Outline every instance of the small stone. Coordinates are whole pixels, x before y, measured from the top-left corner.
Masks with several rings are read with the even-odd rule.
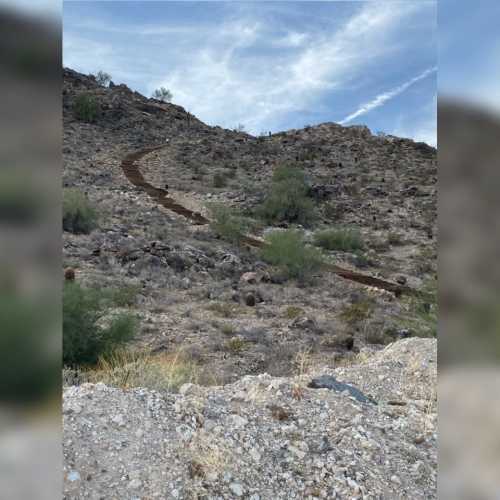
[[[124,427],[126,423],[125,422],[124,416],[122,414],[118,414],[112,418],[112,422],[116,424],[116,425],[120,427]]]
[[[256,303],[256,299],[254,294],[253,294],[250,293],[245,296],[245,304],[250,307],[254,307]]]
[[[240,282],[242,282],[250,284],[256,284],[258,280],[258,276],[257,273],[253,272],[245,272],[240,278]]]
[[[304,316],[295,319],[291,325],[292,328],[296,328],[304,330],[314,331],[318,331],[319,330],[317,325],[314,319]]]
[[[306,453],[298,448],[290,445],[288,448],[289,450],[290,451],[300,459],[304,459],[306,455]]]
[[[238,483],[231,483],[229,486],[230,489],[232,493],[238,497],[240,497],[242,496],[244,491],[242,486]]]
[[[134,479],[129,482],[128,487],[130,489],[137,489],[141,488],[143,484],[141,480],[139,479]]]
[[[191,383],[184,383],[179,389],[179,394],[184,395],[188,395],[189,393],[193,393],[195,389],[195,385]]]
[[[240,428],[244,427],[248,424],[248,420],[245,418],[238,415],[232,415],[232,422],[235,428]]]
[[[418,445],[423,443],[424,441],[425,443],[425,436],[421,435],[419,435],[415,437],[414,442]]]

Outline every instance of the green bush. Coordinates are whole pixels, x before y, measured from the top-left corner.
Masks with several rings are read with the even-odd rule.
[[[89,234],[97,225],[97,212],[90,204],[88,200],[83,193],[75,189],[66,189],[63,193],[63,230],[77,234]]]
[[[211,227],[221,238],[230,242],[233,243],[239,244],[243,237],[245,236],[249,229],[249,223],[241,216],[235,213],[229,208],[219,204],[213,204],[209,206],[212,217]]]
[[[364,246],[361,234],[357,229],[340,228],[338,229],[331,229],[318,232],[314,234],[314,245],[321,247],[327,250],[348,251],[354,251],[361,250]]]
[[[99,107],[97,102],[95,98],[88,94],[80,94],[76,99],[74,108],[76,117],[80,120],[90,123],[94,123],[99,115]]]
[[[128,314],[123,314],[110,318],[106,318],[109,312],[105,305],[105,295],[101,290],[81,287],[78,283],[66,282],[63,293],[63,363],[67,366],[90,365],[95,364],[101,356],[105,356],[112,353],[115,349],[133,338],[137,329],[137,323],[134,317]]]
[[[311,277],[312,273],[316,272],[322,267],[323,261],[321,253],[316,249],[305,244],[302,234],[299,231],[290,230],[286,231],[276,231],[269,234],[266,238],[266,244],[262,250],[262,257],[265,261],[282,269],[289,278],[295,278],[303,280]]]
[[[306,181],[304,173],[300,169],[292,167],[278,167],[274,173],[271,188],[264,202],[257,211],[260,216],[268,222],[280,222],[287,221],[307,225],[312,222],[314,214],[313,210],[314,206],[312,200],[308,197],[309,187]]]

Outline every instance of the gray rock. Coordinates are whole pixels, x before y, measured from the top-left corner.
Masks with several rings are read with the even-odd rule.
[[[341,393],[346,391],[359,402],[366,403],[377,404],[373,399],[368,396],[366,396],[358,389],[350,385],[336,380],[335,377],[328,375],[324,375],[322,376],[311,380],[311,381],[308,385],[308,387],[316,389],[324,388],[336,391]]]

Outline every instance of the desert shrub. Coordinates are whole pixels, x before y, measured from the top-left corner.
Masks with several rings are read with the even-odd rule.
[[[218,172],[214,175],[213,180],[213,186],[216,188],[221,188],[226,187],[227,183],[227,179],[225,175],[222,173]]]
[[[438,316],[437,279],[430,279],[423,283],[421,290],[421,295],[417,296],[410,296],[405,298],[404,301],[406,312],[400,319],[398,323],[399,328],[409,329],[414,336],[423,337],[437,337]]]
[[[225,342],[224,347],[225,350],[236,354],[239,353],[244,350],[247,346],[247,342],[243,339],[239,337],[234,337]]]
[[[295,306],[288,306],[285,312],[285,316],[289,319],[295,319],[305,314],[305,312],[302,308]]]
[[[95,77],[98,84],[104,87],[108,86],[111,81],[111,75],[101,70],[100,70]]]
[[[153,92],[152,96],[153,98],[163,102],[169,102],[172,100],[173,96],[171,92],[167,89],[164,87],[160,87]]]
[[[94,123],[99,115],[99,106],[95,98],[88,94],[81,94],[76,98],[74,108],[75,114],[77,119],[90,123]]]
[[[89,234],[97,225],[97,212],[91,205],[85,195],[76,189],[66,189],[63,193],[63,230],[77,234]]]
[[[399,233],[393,231],[388,234],[387,241],[389,245],[395,246],[402,245],[404,242],[403,236]]]
[[[366,320],[372,315],[374,308],[374,304],[373,300],[369,299],[364,299],[360,301],[349,305],[345,306],[339,316],[348,324],[354,325],[362,321]]]
[[[221,302],[212,302],[206,308],[215,314],[220,317],[227,318],[232,318],[238,315],[240,308],[237,304],[233,304]]]
[[[220,328],[220,330],[223,334],[227,336],[231,336],[235,334],[236,333],[236,329],[233,325],[229,323],[224,323]]]
[[[327,250],[348,251],[356,251],[362,249],[364,245],[362,239],[361,234],[358,229],[340,228],[338,229],[329,229],[315,233],[314,236],[314,244]]]
[[[279,167],[274,173],[270,190],[265,200],[256,212],[267,222],[280,222],[284,221],[297,223],[307,225],[311,223],[314,215],[313,210],[314,206],[312,200],[308,197],[309,187],[306,181],[304,173],[300,169],[293,167]]]
[[[383,329],[380,325],[376,324],[374,325],[368,325],[364,332],[364,337],[366,342],[370,344],[374,344],[385,345],[389,344],[393,340],[389,334],[388,336],[387,330]]]
[[[249,224],[247,220],[237,213],[225,206],[218,204],[213,204],[208,207],[212,216],[211,226],[215,233],[216,233],[223,239],[236,244],[240,243],[243,237],[245,236],[249,229]]]
[[[362,269],[365,268],[373,266],[376,264],[374,260],[368,255],[364,253],[361,251],[355,251],[354,256],[351,262],[357,267]]]
[[[123,314],[108,318],[109,312],[105,305],[106,301],[101,290],[81,287],[78,283],[70,282],[65,282],[63,293],[63,364],[70,366],[95,364],[101,356],[109,355],[117,348],[133,338],[137,329],[137,323],[135,318],[129,314]]]
[[[175,391],[184,383],[198,383],[200,368],[188,355],[181,351],[174,353],[165,353],[158,355],[152,355],[146,351],[134,351],[122,349],[117,349],[110,355],[106,357],[100,357],[96,366],[85,370],[81,373],[80,378],[86,382],[96,383],[101,382],[111,386],[123,388],[144,387],[149,389]]]
[[[302,280],[310,278],[312,274],[321,268],[323,261],[321,253],[316,249],[305,244],[302,234],[300,232],[292,230],[285,231],[275,231],[266,236],[266,245],[261,249],[263,259],[267,262],[278,267],[290,278],[296,278]]]

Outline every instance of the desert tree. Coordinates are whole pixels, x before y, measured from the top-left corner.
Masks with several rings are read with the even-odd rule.
[[[164,87],[160,87],[153,92],[152,96],[153,98],[163,102],[169,102],[171,101],[173,96],[171,92],[167,89]]]
[[[111,81],[111,75],[101,70],[97,73],[96,77],[96,82],[100,85],[104,87],[107,87]]]

